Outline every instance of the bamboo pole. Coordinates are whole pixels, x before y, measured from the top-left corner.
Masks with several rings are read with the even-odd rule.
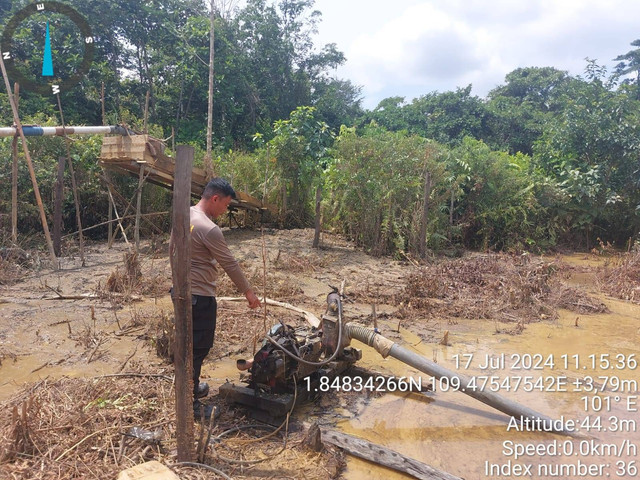
[[[130,218],[135,218],[135,213],[132,215],[127,215],[127,214],[132,206],[133,199],[128,200],[113,187],[112,193],[114,194],[114,200],[118,201],[125,209],[121,216],[121,219]],[[147,215],[140,215],[143,220],[152,228],[159,234],[163,234],[165,232],[163,230],[147,218],[146,219]],[[133,195],[136,196],[138,191],[137,188]],[[144,181],[148,177],[148,173],[144,177]]]
[[[2,54],[0,50],[0,66],[11,107],[15,124],[22,141],[23,150],[26,158],[35,195],[39,210],[42,225],[52,263],[52,268],[58,269],[57,261],[53,246],[39,189],[26,139],[22,130],[22,126],[13,96]]]
[[[65,134],[65,143],[67,158],[67,162],[69,169],[71,178],[73,195],[76,214],[76,221],[78,226],[79,236],[79,244],[81,263],[83,267],[85,266],[84,245],[84,237],[82,233],[82,227],[80,207],[78,197],[77,186],[73,164],[70,152],[70,138]],[[57,98],[63,131],[64,133],[65,125],[62,107],[59,92]]]
[[[176,401],[176,433],[178,461],[191,461],[194,456],[194,432],[192,403],[193,399],[193,344],[190,269],[191,248],[190,239],[190,201],[192,168],[194,152],[193,147],[178,146],[176,157],[176,168],[174,185],[172,235],[170,254],[173,282],[173,299],[175,318],[175,345],[174,354]]]
[[[114,219],[103,222],[87,227],[83,228],[83,233],[93,229],[113,223],[117,222],[119,220],[112,220]],[[168,211],[163,211],[161,212],[156,212],[141,214],[141,218],[152,216],[156,216],[165,215],[171,213]],[[130,219],[135,217],[135,215],[126,216],[120,217],[120,220]],[[67,234],[62,237],[63,239],[74,235],[78,233],[77,231],[72,233]]]
[[[62,202],[63,204],[64,177],[65,157],[60,156],[58,164],[57,179],[55,186],[54,211],[53,232],[53,243],[55,252],[59,257],[61,250],[61,241],[62,219]]]
[[[17,211],[18,189],[18,135],[17,132],[12,141],[12,214],[11,218],[12,222],[12,242],[14,246],[17,245]],[[19,83],[14,83],[14,96],[17,110],[19,103]]]
[[[110,183],[108,186],[108,195],[113,208],[116,219],[119,227],[122,233],[124,239],[127,244],[129,245],[129,241],[128,240],[124,229],[122,225],[121,217],[119,217],[115,203],[112,193],[113,186]],[[108,248],[112,247],[108,244]],[[115,239],[115,234],[114,237]]]

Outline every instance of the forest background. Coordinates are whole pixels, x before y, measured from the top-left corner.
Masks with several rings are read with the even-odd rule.
[[[472,85],[447,92],[428,92],[410,101],[402,97],[385,98],[372,110],[362,109],[360,87],[331,74],[346,59],[335,44],[316,46],[311,39],[321,17],[312,0],[248,0],[242,8],[218,0],[215,11],[213,141],[212,156],[206,154],[210,22],[208,0],[124,1],[86,0],[73,5],[91,24],[97,50],[89,75],[72,90],[61,95],[66,125],[124,124],[141,131],[146,95],[149,91],[149,133],[158,138],[174,137],[169,145],[189,144],[196,148],[196,162],[229,179],[236,188],[279,207],[281,227],[310,226],[314,220],[315,189],[322,189],[322,227],[342,233],[373,254],[425,254],[426,249],[452,251],[462,248],[516,251],[556,248],[587,249],[609,242],[626,249],[639,240],[640,208],[640,39],[630,43],[635,48],[618,56],[619,65],[612,73],[587,58],[582,77],[551,67],[521,67],[506,75],[505,82],[481,98],[471,94]],[[74,137],[71,149],[78,180],[83,227],[106,221],[108,200],[98,161],[102,136]],[[29,143],[48,217],[52,215],[57,158],[66,154],[63,138],[30,138]],[[21,158],[19,176],[19,229],[21,237],[41,241],[39,219],[26,164]],[[11,176],[11,139],[0,139],[0,245],[10,244]],[[20,92],[20,113],[23,124],[61,125],[56,98]],[[169,211],[171,193],[150,185],[144,189],[144,212]],[[77,230],[73,196],[65,192],[64,227],[67,234]],[[27,43],[44,24],[24,22],[14,36],[15,44]],[[79,56],[70,42],[54,49],[56,62],[77,63]],[[0,2],[0,26],[29,1]],[[6,91],[0,92],[0,118],[4,127],[13,123]],[[137,179],[116,178],[125,196],[137,188]],[[73,28],[63,17],[52,22],[58,30]],[[104,83],[107,117],[102,119],[101,90]],[[87,232],[94,238],[106,237],[106,227]],[[170,228],[167,214],[163,227]],[[41,59],[33,58],[34,69]]]

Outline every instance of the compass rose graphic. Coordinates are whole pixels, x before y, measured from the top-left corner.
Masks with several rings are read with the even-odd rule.
[[[17,82],[25,89],[45,95],[55,94],[67,91],[80,82],[89,70],[94,57],[95,44],[91,29],[85,18],[69,5],[54,1],[40,1],[27,6],[11,17],[3,31],[0,46],[10,80]],[[33,58],[42,59],[36,65]]]

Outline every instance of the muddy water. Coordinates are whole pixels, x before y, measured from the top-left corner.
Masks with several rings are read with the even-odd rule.
[[[479,321],[459,327],[449,325],[451,346],[423,345],[415,335],[404,332],[404,342],[408,348],[443,366],[464,374],[511,380],[511,385],[518,381],[534,383],[542,378],[542,389],[521,386],[515,391],[507,391],[503,384],[496,393],[552,417],[576,420],[584,437],[578,439],[542,432],[507,430],[508,418],[503,414],[451,388],[445,383],[436,382],[436,392],[425,394],[388,394],[371,402],[358,417],[342,422],[339,427],[346,432],[385,446],[437,468],[467,479],[513,478],[639,478],[637,449],[640,445],[640,396],[637,385],[640,381],[640,352],[640,307],[602,297],[613,313],[600,315],[578,315],[563,310],[558,321],[527,325],[525,333],[515,336],[495,333],[496,325],[492,322]],[[391,479],[408,477],[363,461],[350,459],[345,477],[351,479]],[[363,364],[373,369],[383,367],[398,376],[417,374],[394,359],[382,360],[378,354],[364,346]],[[522,360],[532,359],[538,354],[547,364],[536,365],[541,369],[530,368]],[[588,376],[600,384],[608,381],[607,391],[592,392]],[[516,448],[530,448],[529,452],[516,459],[513,454]],[[504,353],[504,365],[499,362]],[[566,382],[559,386],[557,379]]]

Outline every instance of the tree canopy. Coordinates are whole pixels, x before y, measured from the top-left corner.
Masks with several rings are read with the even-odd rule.
[[[323,204],[332,214],[324,223],[351,236],[373,252],[420,251],[415,231],[428,225],[427,243],[434,248],[457,246],[500,249],[547,248],[560,243],[590,248],[599,241],[611,241],[621,245],[637,240],[640,227],[640,40],[631,41],[633,49],[615,58],[619,62],[611,76],[595,62],[588,59],[583,76],[574,76],[554,67],[522,66],[507,74],[504,81],[484,98],[473,95],[471,85],[444,92],[431,91],[411,100],[396,95],[384,99],[370,111],[362,109],[361,87],[332,74],[346,59],[336,44],[314,45],[314,34],[322,17],[312,0],[248,0],[239,8],[231,2],[214,11],[215,36],[213,134],[215,171],[233,178],[244,190],[278,204],[290,225],[307,225],[311,216],[312,188],[321,185],[328,195]],[[145,2],[87,0],[74,6],[92,25],[96,55],[89,73],[77,87],[60,95],[67,124],[102,124],[100,93],[104,82],[107,121],[141,129],[146,92],[150,94],[149,127],[156,137],[168,138],[175,130],[175,142],[195,145],[199,161],[206,141],[210,24],[210,0],[152,0]],[[72,156],[81,161],[82,197],[95,210],[84,214],[96,220],[106,213],[97,211],[101,193],[96,157],[99,138],[74,141]],[[20,97],[20,115],[29,123],[54,125],[59,123],[56,99],[22,90]],[[45,196],[52,193],[53,160],[65,152],[59,140],[33,141]],[[19,25],[14,36],[16,48],[29,52],[29,43],[43,26],[32,20]],[[72,65],[79,57],[70,41],[55,42],[56,66]],[[28,0],[0,3],[0,24],[4,26],[13,14],[28,4]],[[0,114],[7,125],[12,121],[6,91],[0,94]],[[62,18],[52,22],[53,35],[63,34],[73,27]],[[29,205],[30,184],[22,178],[20,188],[23,203]],[[0,166],[0,180],[6,185],[11,174],[8,162]],[[24,63],[36,68],[40,60],[34,52]],[[9,141],[0,141],[0,151],[9,159]],[[27,207],[20,228],[32,228]],[[0,203],[6,211],[9,192],[3,192]],[[428,220],[417,218],[427,202]]]

